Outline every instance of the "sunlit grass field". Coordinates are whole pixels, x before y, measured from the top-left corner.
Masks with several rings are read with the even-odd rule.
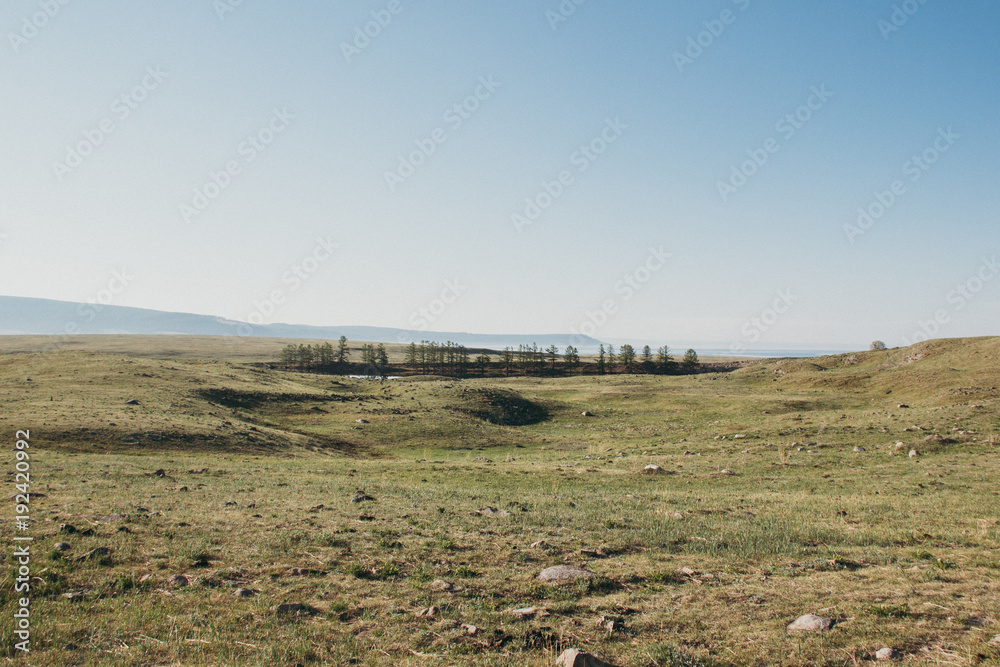
[[[0,364],[9,507],[2,520],[9,545],[13,543],[15,430],[31,429],[32,515],[31,654],[13,651],[13,549],[5,548],[0,638],[11,662],[38,665],[551,665],[565,647],[583,648],[616,665],[858,665],[872,660],[878,648],[895,647],[901,664],[967,665],[1000,663],[1000,646],[988,643],[1000,630],[1000,489],[998,482],[1000,339],[937,340],[910,348],[804,360],[769,360],[727,374],[487,379],[416,378],[383,382],[275,370],[264,365],[286,341],[161,340],[94,337],[34,352],[29,339],[7,340]],[[545,567],[566,563],[591,570],[593,577],[560,585],[535,579]],[[790,633],[785,626],[807,612],[834,618],[832,630],[816,633]]]

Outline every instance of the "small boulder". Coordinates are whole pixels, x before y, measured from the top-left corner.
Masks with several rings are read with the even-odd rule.
[[[465,634],[471,636],[475,636],[479,632],[479,628],[477,626],[469,624],[461,624],[461,628]]]
[[[68,551],[72,548],[70,544],[65,542],[58,542],[54,544],[54,549],[58,551]]]
[[[166,581],[170,586],[174,588],[182,588],[188,586],[190,582],[188,578],[184,575],[173,575]]]
[[[527,620],[539,615],[547,615],[547,612],[543,609],[532,606],[532,607],[521,608],[512,610],[510,612],[516,620]]]
[[[875,656],[877,660],[890,660],[899,657],[898,652],[894,648],[888,647],[879,649],[876,653]]]
[[[579,649],[572,648],[565,651],[559,656],[556,663],[556,667],[613,667],[612,665],[590,654]]]
[[[593,413],[589,411],[583,411],[580,416],[589,417],[593,416]]]
[[[787,627],[788,630],[813,632],[829,630],[833,624],[832,619],[812,614],[806,614],[797,619]]]
[[[863,453],[867,450],[863,447],[859,446],[855,446],[853,449],[854,452],[859,453]]]
[[[571,581],[596,577],[596,573],[590,571],[585,569],[566,565],[560,565],[547,568],[540,573],[537,577],[538,580],[544,582],[558,582]]]
[[[358,419],[357,418],[356,423],[362,424],[366,424],[370,423],[368,420],[364,419]]]
[[[438,616],[441,610],[436,606],[430,606],[432,607],[425,608],[418,611],[416,615],[420,617],[432,618]]]
[[[372,501],[375,499],[363,492],[359,492],[353,496],[351,502],[356,504],[368,501]]]
[[[919,457],[919,453],[916,449],[911,449],[908,455],[911,459]]]
[[[110,556],[112,552],[111,549],[104,547],[98,547],[81,555],[76,558],[77,561],[85,561]]]
[[[237,588],[233,593],[233,597],[244,598],[248,598],[253,597],[257,594],[253,590],[245,588]]]
[[[664,469],[657,465],[652,464],[644,466],[643,470],[643,474],[660,474],[664,472]]]
[[[491,517],[506,517],[511,515],[510,511],[499,509],[492,507],[485,507],[477,510],[473,513]]]
[[[139,401],[135,399],[130,399],[125,402],[126,405],[131,405],[136,406],[134,405],[139,405]]]

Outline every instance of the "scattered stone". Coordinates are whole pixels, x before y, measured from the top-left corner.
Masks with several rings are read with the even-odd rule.
[[[891,447],[891,453],[899,453],[905,449],[906,445],[901,441],[896,441]]]
[[[238,504],[234,501],[227,501],[224,503],[224,507],[238,506],[236,505]]]
[[[554,582],[571,581],[581,579],[597,577],[596,573],[590,571],[585,569],[567,565],[559,565],[547,568],[538,575],[537,580],[545,582]]]
[[[735,474],[735,473],[728,469],[724,469],[718,474],[725,476],[731,476]]]
[[[516,620],[527,620],[539,615],[547,615],[547,612],[543,609],[534,606],[530,607],[522,608],[511,610],[510,612]]]
[[[734,439],[741,439],[746,438],[746,435],[745,434],[737,433],[739,434],[735,434],[731,437]]]
[[[179,492],[188,492],[189,490],[190,489],[186,486],[183,486],[178,489]]]
[[[54,549],[58,551],[67,551],[71,550],[71,544],[64,542],[58,542],[54,545]]]
[[[62,523],[64,524],[60,524],[59,532],[63,534],[76,534],[79,530],[71,524]]]
[[[548,548],[551,546],[543,540],[540,540],[530,544],[530,548]]]
[[[493,507],[487,507],[478,509],[473,513],[478,514],[485,516],[494,517],[506,517],[511,515],[510,511],[505,510],[501,510]]]
[[[191,562],[191,567],[196,568],[205,568],[210,566],[210,562],[208,558],[204,556],[201,556]]]
[[[286,614],[297,615],[307,615],[315,613],[316,610],[309,606],[297,603],[288,603],[279,605],[275,609],[275,613],[278,615]]]
[[[360,503],[368,501],[374,501],[375,499],[363,492],[359,491],[351,500],[352,503]]]
[[[863,453],[867,450],[863,447],[859,446],[855,446],[853,449],[854,452],[859,453]]]
[[[153,579],[154,575],[150,573],[147,573],[140,578],[139,582],[141,583],[145,583]]]
[[[174,588],[182,588],[188,586],[190,583],[189,579],[184,575],[173,575],[166,581],[170,586]]]
[[[130,399],[125,402],[126,405],[139,405],[139,401],[135,399]]]
[[[153,476],[158,477],[165,477],[167,472],[163,469],[157,469],[153,474]]]
[[[902,409],[908,409],[910,406],[906,404],[902,403],[898,404],[897,408]]]
[[[602,550],[598,548],[599,549],[581,549],[580,551],[581,555],[586,556],[592,558],[607,558],[608,554]]]
[[[833,624],[832,619],[812,614],[806,614],[797,619],[787,627],[788,630],[813,632],[829,630]]]
[[[442,579],[437,579],[430,583],[428,586],[429,589],[439,591],[451,591],[456,590],[456,586],[453,584]]]
[[[196,469],[198,470],[193,469],[188,471],[188,473],[193,474],[202,474],[206,473],[208,469],[207,468],[203,468],[201,469]]]
[[[890,660],[899,657],[898,652],[894,648],[888,647],[879,649],[876,653],[875,656],[877,660]]]
[[[253,597],[257,594],[253,590],[245,588],[237,588],[233,593],[233,597],[244,598],[248,598]]]
[[[593,413],[589,411],[583,411],[580,416],[589,417],[593,416]]]
[[[475,636],[479,631],[479,627],[469,624],[462,624],[460,626],[465,633],[470,636]]]
[[[111,549],[104,547],[98,547],[81,555],[76,558],[77,561],[84,561],[108,556],[112,553]]]
[[[682,520],[686,517],[685,516],[684,514],[680,512],[675,511],[667,515],[671,517],[672,518],[678,520]]]
[[[69,651],[69,652],[78,650],[78,646],[72,643],[67,643],[63,648],[64,651]]]
[[[911,449],[908,454],[909,458],[916,458],[919,456],[919,452],[915,449]]]
[[[474,461],[479,462],[483,462],[490,463],[494,462],[492,460],[486,457],[482,456],[479,456],[475,457]]]
[[[698,573],[696,571],[688,567],[683,567],[676,570],[677,573],[687,576],[692,577]]]
[[[85,592],[82,590],[74,590],[62,594],[62,597],[71,600],[81,599],[81,598],[85,597]]]
[[[657,465],[651,464],[645,466],[643,470],[644,474],[659,474],[664,472],[664,469]]]
[[[589,653],[574,648],[568,649],[561,654],[557,660],[556,667],[614,667],[609,663],[607,663]]]
[[[356,423],[362,424],[366,424],[371,423],[367,420],[363,419],[358,419],[357,418]]]
[[[416,615],[419,617],[424,617],[431,618],[436,616],[440,613],[440,609],[436,606],[433,606],[419,610]]]

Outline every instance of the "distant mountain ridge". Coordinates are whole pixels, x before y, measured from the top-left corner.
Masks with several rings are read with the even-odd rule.
[[[515,348],[521,344],[538,344],[541,348],[555,344],[561,353],[566,345],[574,345],[582,353],[595,352],[602,341],[587,336],[568,334],[514,335],[455,332],[417,331],[384,327],[362,326],[322,326],[285,324],[281,323],[257,325],[212,316],[128,307],[21,297],[0,296],[0,335],[147,334],[165,334],[264,337],[269,338],[337,339],[342,335],[353,341],[397,343],[426,340],[444,342],[449,340],[473,348],[503,349],[508,346]]]

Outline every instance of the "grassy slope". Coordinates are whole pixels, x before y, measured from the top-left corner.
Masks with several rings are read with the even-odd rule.
[[[722,376],[370,382],[255,369],[248,352],[160,355],[143,339],[131,355],[124,340],[113,355],[80,350],[0,356],[4,432],[32,428],[35,500],[34,664],[426,664],[436,654],[447,664],[544,665],[566,645],[584,646],[622,665],[672,664],[666,645],[693,657],[726,664],[853,665],[892,644],[913,664],[972,664],[1000,658],[985,642],[1000,630],[1000,501],[996,487],[1000,338],[929,342],[911,348],[807,360],[768,361]],[[546,409],[550,418],[524,427],[496,425],[470,415],[490,406],[482,387],[505,388]],[[590,585],[546,586],[533,580],[542,567],[561,562],[587,566],[604,577]],[[822,636],[792,637],[783,628],[797,615],[822,610],[840,622]],[[72,557],[101,545],[114,550],[106,562],[80,562],[48,555],[58,539],[73,543]],[[275,604],[308,603],[320,613],[293,620],[274,615]],[[508,609],[541,606],[547,615],[518,622]],[[888,453],[896,440],[923,453],[917,460]],[[166,578],[189,573],[196,585],[172,590]],[[434,592],[427,584],[442,577],[465,590]],[[61,522],[95,531],[88,536],[58,534]],[[601,617],[621,619],[623,628],[611,634],[598,625]],[[473,511],[491,505],[511,515],[487,518]],[[93,522],[115,511],[129,517],[111,525]],[[232,598],[237,585],[259,592],[253,599]],[[661,476],[640,474],[650,462],[667,469]],[[375,498],[363,504],[349,502],[359,488]],[[414,613],[433,604],[441,610],[429,619]],[[948,437],[953,443],[924,443],[931,433]],[[9,647],[9,624],[0,624],[0,636]],[[607,558],[594,558],[580,549],[600,549]],[[79,590],[84,596],[70,601],[59,594]],[[293,575],[292,566],[325,573]],[[482,628],[469,637],[459,623]]]

